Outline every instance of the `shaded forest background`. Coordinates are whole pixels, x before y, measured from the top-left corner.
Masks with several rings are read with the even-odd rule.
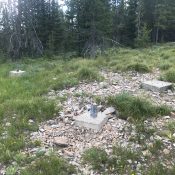
[[[15,60],[22,57],[39,57],[43,55],[57,55],[67,53],[71,53],[72,55],[91,56],[93,57],[102,52],[107,48],[116,46],[139,47],[146,47],[153,43],[166,42],[171,42],[175,41],[175,0],[92,0],[69,0],[65,1],[67,8],[67,10],[63,12],[57,1],[53,0],[8,0],[8,2],[0,4],[0,52]]]

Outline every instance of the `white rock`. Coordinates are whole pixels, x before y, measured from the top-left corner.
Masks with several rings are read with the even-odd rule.
[[[104,114],[109,115],[109,114],[113,114],[115,112],[115,108],[111,107],[107,108],[104,112]]]
[[[144,150],[146,151],[142,151],[142,154],[145,156],[151,156],[152,155],[150,151],[148,150]]]
[[[68,139],[65,137],[55,137],[53,143],[58,146],[63,147],[67,147],[68,145]]]
[[[170,119],[170,116],[166,116],[162,118],[166,119],[164,120]]]
[[[164,148],[163,153],[166,155],[170,154],[170,150],[166,149],[165,150]]]
[[[16,71],[10,71],[10,76],[13,77],[18,77],[22,76],[27,72],[19,70],[14,70]]]

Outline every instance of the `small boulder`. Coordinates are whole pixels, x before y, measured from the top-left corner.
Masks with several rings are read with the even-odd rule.
[[[55,137],[53,143],[57,146],[64,147],[68,147],[69,143],[68,145],[68,139],[64,137]]]
[[[170,150],[166,149],[165,150],[164,148],[163,153],[166,155],[170,154]]]
[[[111,107],[107,108],[104,112],[104,114],[108,115],[111,114],[115,113],[115,108]]]

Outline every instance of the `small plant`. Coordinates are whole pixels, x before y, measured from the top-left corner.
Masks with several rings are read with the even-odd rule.
[[[148,171],[143,174],[146,175],[174,175],[175,173],[175,166],[171,169],[169,169],[165,167],[159,162],[157,163],[155,163],[149,167]]]
[[[159,150],[160,151],[161,150],[163,146],[163,142],[160,140],[156,140],[151,147],[149,147],[150,152],[153,154],[157,154]]]
[[[142,63],[132,63],[134,64],[129,64],[126,69],[129,70],[135,71],[141,73],[145,73],[150,72],[150,68],[146,65]]]
[[[131,162],[138,161],[139,157],[137,153],[133,151],[132,151],[129,149],[118,146],[117,146],[113,147],[113,149],[112,155],[108,160],[108,171],[111,173],[109,174],[114,173],[118,172],[116,173],[119,174],[126,174],[128,173],[129,175],[131,171],[132,173],[132,163],[129,164],[128,161],[129,159]]]
[[[162,59],[167,60],[168,60],[170,56],[163,53],[164,54],[161,54]]]
[[[169,122],[166,127],[168,129],[173,133],[175,132],[175,122]]]
[[[14,160],[19,164],[25,161],[27,158],[26,154],[22,153],[19,153],[14,156]]]
[[[113,96],[108,98],[108,104],[114,106],[120,113],[120,117],[124,119],[128,119],[126,118],[131,117],[134,119],[138,119],[142,120],[142,119],[150,117],[154,117],[158,115],[165,115],[170,113],[170,109],[168,107],[164,106],[155,106],[153,105],[148,101],[144,99],[142,99],[138,97],[134,97],[130,95],[127,93],[123,93],[118,95],[113,97]]]
[[[94,148],[91,148],[85,151],[83,155],[83,162],[86,163],[90,164],[94,170],[100,170],[104,169],[104,165],[107,163],[108,157],[107,153],[102,149],[93,147]]]
[[[172,69],[165,73],[165,77],[164,75],[166,81],[172,82],[175,83],[175,70],[173,69]]]
[[[90,81],[99,80],[100,77],[97,71],[91,68],[85,67],[84,66],[79,69],[77,74],[79,79],[82,80],[86,80]]]
[[[171,68],[172,67],[170,63],[163,63],[159,65],[160,70],[167,70]]]
[[[12,166],[10,166],[6,168],[6,175],[16,175],[17,172],[19,167],[16,165],[17,166],[14,165]]]
[[[68,163],[60,158],[59,158],[54,155],[50,155],[52,156],[46,156],[42,157],[35,162],[35,163],[30,165],[24,170],[22,170],[20,174],[23,175],[56,175],[60,174],[64,175],[68,175],[76,173],[76,172],[73,166],[68,164]]]

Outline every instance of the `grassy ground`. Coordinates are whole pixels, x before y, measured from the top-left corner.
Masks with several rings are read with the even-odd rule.
[[[109,69],[113,71],[122,71],[133,70],[144,73],[146,72],[150,72],[155,68],[160,68],[163,75],[159,78],[170,81],[175,82],[175,48],[170,44],[165,44],[167,45],[155,46],[150,48],[137,50],[126,49],[122,48],[118,49],[112,49],[108,51],[102,56],[100,56],[94,60],[88,59],[77,58],[69,60],[65,60],[55,57],[51,60],[42,58],[37,60],[25,59],[15,63],[10,62],[2,63],[0,65],[0,154],[0,163],[4,164],[8,167],[7,169],[9,174],[15,174],[18,169],[27,165],[33,166],[23,171],[23,174],[30,174],[36,170],[38,165],[40,167],[45,166],[51,162],[55,162],[55,166],[59,163],[60,169],[55,167],[55,171],[62,171],[65,163],[61,158],[48,159],[51,161],[40,162],[40,155],[27,155],[23,153],[25,149],[34,147],[39,145],[39,142],[33,142],[28,139],[30,132],[37,130],[40,122],[53,118],[58,115],[59,107],[55,105],[55,101],[49,101],[43,96],[51,89],[57,90],[67,88],[76,85],[80,81],[100,81],[104,78],[99,75],[99,69]],[[17,69],[26,70],[26,75],[19,78],[9,77],[9,70]],[[148,102],[146,108],[149,107],[151,113],[155,114],[156,113]],[[72,167],[68,167],[68,171],[61,174],[70,174],[69,170],[74,171]],[[141,106],[141,110],[139,115],[144,114],[142,108],[144,111],[145,105]],[[141,100],[136,101],[129,99],[136,104],[142,104]],[[37,159],[36,166],[30,163]],[[52,170],[48,170],[48,175],[53,174]],[[30,124],[30,120],[34,120],[34,123]],[[125,111],[125,114],[129,113],[132,111]],[[118,104],[118,99],[114,99]],[[41,168],[43,172],[45,170]]]

